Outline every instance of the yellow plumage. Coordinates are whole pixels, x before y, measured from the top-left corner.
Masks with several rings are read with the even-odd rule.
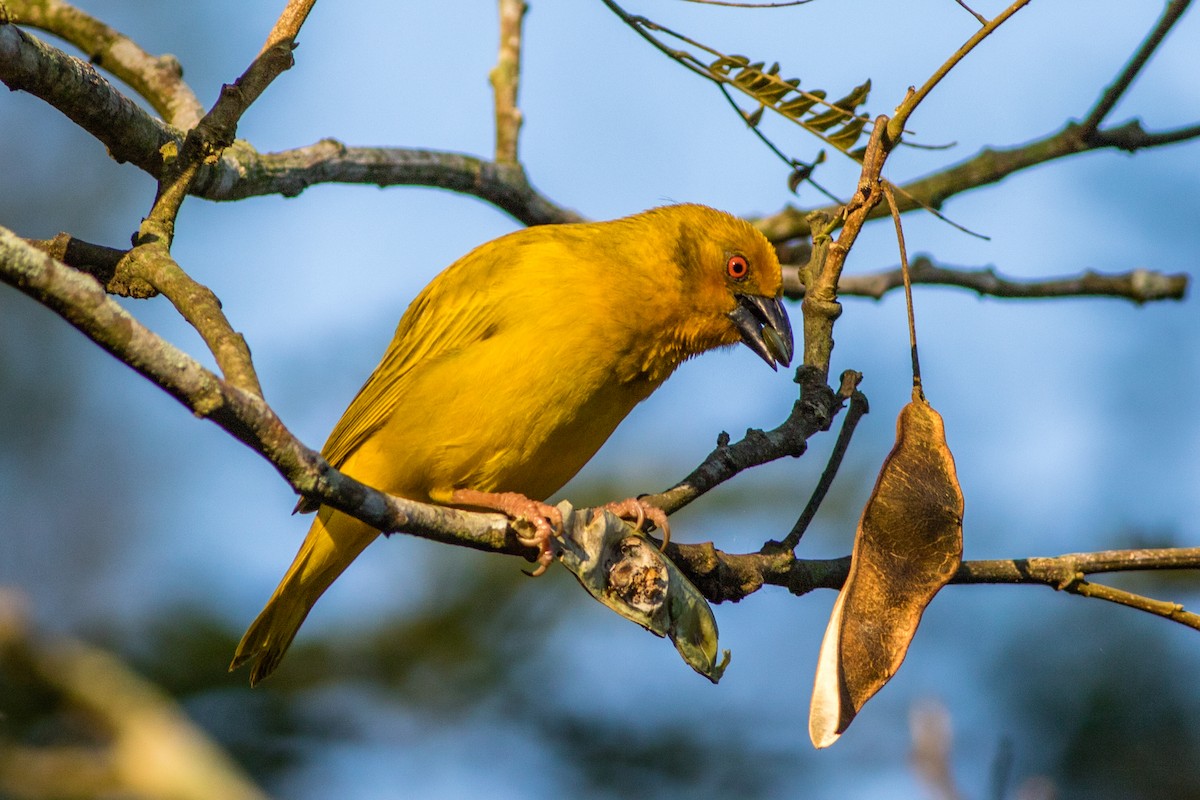
[[[745,221],[700,205],[662,207],[617,221],[527,228],[480,246],[439,274],[408,307],[381,362],[332,431],[322,453],[333,466],[375,488],[419,501],[455,505],[455,491],[515,492],[537,500],[548,498],[585,464],[633,407],[659,386],[683,360],[713,348],[744,341],[770,363],[791,360],[791,332],[778,301],[781,291],[780,268],[769,242]],[[335,578],[379,534],[374,528],[322,506],[293,564],[239,646],[231,669],[253,659],[252,684],[274,670],[312,605]]]

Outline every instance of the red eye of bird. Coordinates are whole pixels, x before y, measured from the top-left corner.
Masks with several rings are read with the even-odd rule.
[[[747,260],[742,255],[734,255],[729,257],[727,264],[727,274],[735,280],[742,280],[746,278],[749,272],[749,266]]]

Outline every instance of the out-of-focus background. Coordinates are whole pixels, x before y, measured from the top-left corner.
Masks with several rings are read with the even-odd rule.
[[[814,752],[806,735],[809,688],[833,592],[797,597],[773,588],[715,611],[732,664],[718,687],[691,673],[670,647],[590,601],[562,568],[530,581],[518,561],[397,537],[375,544],[318,604],[279,673],[255,691],[225,669],[234,644],[289,563],[309,520],[288,515],[296,498],[269,466],[17,292],[0,288],[0,586],[19,594],[38,636],[78,638],[113,652],[178,698],[189,715],[273,797],[917,797],[924,790],[911,762],[913,720],[946,717],[954,743],[949,762],[963,797],[1200,798],[1199,633],[1148,615],[1033,587],[950,587],[931,605],[901,671],[830,751]],[[966,499],[966,558],[1022,557],[1121,547],[1196,543],[1200,500],[1200,319],[1193,302],[1135,305],[1121,300],[997,301],[958,290],[920,288],[916,298],[926,392],[944,417]],[[319,185],[294,198],[184,204],[174,254],[215,292],[251,346],[267,398],[293,431],[317,447],[378,359],[408,301],[438,271],[475,245],[515,228],[506,215],[472,198],[426,189]],[[714,88],[652,50],[598,2],[533,2],[525,23],[521,156],[534,184],[555,201],[599,220],[674,201],[699,201],[749,216],[822,201],[809,187],[791,197],[782,165],[750,134]],[[489,156],[492,145],[491,69],[498,41],[495,4],[457,0],[423,4],[318,3],[301,36],[296,62],[246,114],[238,133],[266,152],[334,136],[350,144],[429,147]],[[1190,271],[1200,250],[1194,191],[1200,171],[1198,143],[1138,153],[1097,152],[1033,169],[949,202],[946,214],[992,239],[983,242],[921,213],[905,218],[909,250],[1022,278],[1137,268]],[[951,151],[899,150],[886,174],[899,183],[993,146],[1022,144],[1083,116],[1154,23],[1160,4],[1032,3],[949,75],[910,121],[920,142],[955,145]],[[950,0],[895,4],[846,0],[763,11],[631,0],[628,7],[723,50],[769,62],[834,96],[871,77],[870,113],[888,112],[978,27]],[[691,361],[629,419],[563,495],[584,504],[665,488],[710,451],[719,432],[777,425],[789,411],[796,387],[742,348]],[[29,238],[66,232],[121,247],[151,203],[154,185],[37,98],[0,92],[0,223]],[[810,558],[845,554],[911,384],[901,295],[844,302],[833,368],[862,370],[871,405],[832,493],[800,548]],[[282,3],[79,3],[154,53],[174,52],[206,107],[256,54]],[[744,553],[788,530],[831,448],[833,434],[814,438],[808,456],[743,474],[673,520],[674,537]],[[1200,108],[1200,14],[1181,22],[1109,120],[1140,117],[1150,129],[1194,123]],[[63,736],[52,698],[30,698],[13,663],[0,667],[0,731],[29,745]],[[870,226],[851,255],[847,272],[868,272],[898,263],[887,221]],[[204,348],[162,299],[124,304],[143,321],[195,355]],[[1187,604],[1197,602],[1200,575],[1114,578],[1121,585]],[[790,155],[813,157],[818,142],[768,118],[763,125]],[[817,175],[835,194],[850,195],[858,169],[836,155]]]

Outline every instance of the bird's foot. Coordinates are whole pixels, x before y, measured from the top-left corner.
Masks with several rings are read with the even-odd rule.
[[[662,509],[636,498],[629,498],[621,501],[611,502],[596,511],[597,516],[603,510],[609,511],[621,518],[630,521],[636,529],[641,530],[644,524],[648,519],[662,534],[662,548],[669,544],[670,534],[670,528],[666,514]]]
[[[531,499],[522,494],[514,492],[493,493],[469,489],[459,489],[452,492],[451,503],[498,511],[515,520],[524,520],[534,528],[533,534],[528,536],[518,533],[516,537],[520,544],[538,549],[537,566],[530,574],[533,578],[542,575],[553,561],[555,553],[551,540],[562,532],[563,524],[561,512],[554,506]]]

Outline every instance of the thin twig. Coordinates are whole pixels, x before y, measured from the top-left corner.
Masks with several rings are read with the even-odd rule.
[[[287,5],[277,20],[272,30],[269,34],[259,54],[260,57],[275,46],[284,43],[288,44],[290,48],[317,0],[288,0]]]
[[[842,374],[842,387],[838,396],[849,400],[849,405],[843,419],[840,431],[825,468],[806,506],[792,528],[782,541],[768,543],[764,550],[769,551],[782,550],[794,552],[804,534],[814,518],[834,480],[846,453],[857,425],[863,416],[869,412],[869,405],[866,396],[856,388],[862,378],[862,374],[848,370]]]
[[[986,26],[988,23],[988,19],[968,6],[964,0],[956,0],[957,4],[973,16],[981,25]]]
[[[764,134],[758,125],[751,124],[729,91],[726,84],[718,84],[718,88],[728,103],[743,119],[746,123],[746,127],[775,155],[793,171],[789,179],[789,185],[794,193],[799,182],[793,177],[798,174],[803,174],[803,181],[811,185],[832,202],[842,204],[841,200],[819,183],[812,178],[812,174],[818,164],[823,160],[824,152],[820,153],[817,159],[810,163],[803,162],[789,157],[768,137]]]
[[[912,367],[914,400],[924,397],[922,385],[915,325],[915,315],[911,282],[911,277],[901,219],[892,186],[889,181],[881,181],[882,188],[888,204],[894,223],[901,261],[901,270],[906,306]]]
[[[827,377],[833,344],[832,334],[834,323],[842,311],[837,299],[838,284],[848,255],[871,209],[880,202],[882,196],[879,187],[880,173],[893,144],[886,136],[887,117],[881,115],[876,120],[865,150],[857,189],[849,204],[838,211],[838,219],[831,219],[824,223],[826,229],[813,234],[814,248],[806,274],[806,291],[801,307],[803,316],[804,364],[817,370]],[[839,219],[842,229],[835,240],[829,235]]]
[[[193,187],[194,193],[207,199],[229,201],[275,193],[294,198],[310,186],[329,183],[367,184],[381,186],[424,186],[446,189],[482,199],[527,225],[583,221],[582,215],[556,204],[532,186],[520,164],[503,164],[456,152],[390,147],[350,147],[334,139],[326,139],[308,146],[278,153],[258,154],[239,142],[235,154],[227,153],[220,164],[202,173]]]
[[[1145,133],[1137,123],[1130,123],[1085,137],[1079,125],[1073,122],[1039,139],[1011,148],[986,148],[966,160],[897,187],[901,194],[898,200],[903,213],[927,207],[940,209],[946,201],[957,195],[998,182],[1015,173],[1057,159],[1109,147],[1131,152],[1138,149],[1168,145],[1200,138],[1200,124],[1163,133]],[[778,243],[811,236],[812,230],[807,218],[814,213],[835,213],[838,207],[832,205],[814,209],[787,207],[775,214],[751,221],[772,241]],[[870,218],[882,217],[888,213],[882,206],[871,211]]]
[[[1014,14],[1030,2],[1030,0],[1017,0],[1013,4],[988,22],[962,45],[951,57],[944,62],[920,88],[909,92],[889,122],[889,138],[898,141],[907,123],[909,116],[938,83],[972,50]]]
[[[778,2],[738,2],[734,0],[686,0],[684,1],[694,3],[728,7],[745,8],[777,8],[795,6],[806,4],[814,0],[781,0]]]
[[[499,20],[500,42],[497,64],[490,72],[489,79],[494,91],[495,123],[496,134],[495,159],[497,163],[512,164],[518,163],[518,136],[523,120],[517,101],[519,85],[522,38],[522,22],[528,7],[523,0],[499,0]]]
[[[1190,4],[1191,0],[1169,0],[1155,27],[1151,30],[1112,84],[1105,89],[1088,115],[1081,124],[1085,136],[1096,132],[1102,122],[1119,101],[1142,69]]]
[[[315,0],[289,0],[260,54],[232,85],[225,85],[212,109],[189,131],[177,153],[165,159],[154,204],[140,226],[132,249],[118,266],[118,273],[143,279],[168,298],[183,317],[199,332],[227,379],[242,390],[261,395],[261,389],[246,342],[227,319],[215,294],[184,271],[170,254],[178,213],[204,163],[215,162],[234,140],[239,119],[276,77],[293,65],[294,39]]]
[[[1085,575],[1123,571],[1193,569],[1200,567],[1200,547],[1102,551],[1091,553],[1075,553],[1052,558],[1042,558],[965,562],[952,582],[968,584],[985,583],[1012,583],[1045,585],[1061,591],[1121,604],[1178,622],[1200,631],[1200,615],[1184,610],[1181,604],[1158,600],[1105,585],[1092,583],[1084,579]]]

